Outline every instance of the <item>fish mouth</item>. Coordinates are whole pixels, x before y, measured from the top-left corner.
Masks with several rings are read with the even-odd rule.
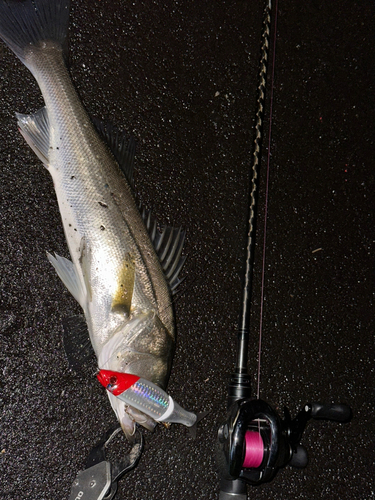
[[[109,370],[141,376],[149,380],[152,380],[161,385],[164,379],[165,363],[149,352],[145,352],[142,347],[144,344],[141,339],[153,336],[153,330],[159,326],[157,315],[152,311],[143,311],[128,318],[114,333],[111,337],[104,345],[99,355],[98,364],[100,370]],[[132,441],[134,436],[136,423],[149,430],[153,430],[156,424],[152,418],[136,409],[126,404],[107,390],[106,391],[113,409],[128,440]]]

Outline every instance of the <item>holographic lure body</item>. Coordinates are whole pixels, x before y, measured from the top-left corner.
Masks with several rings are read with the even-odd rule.
[[[197,421],[197,415],[191,412],[185,410],[169,396],[166,392],[156,385],[140,377],[131,374],[116,372],[109,370],[99,370],[98,379],[103,386],[112,394],[117,397],[126,404],[144,413],[159,422],[177,423],[182,424],[188,427],[192,427]]]

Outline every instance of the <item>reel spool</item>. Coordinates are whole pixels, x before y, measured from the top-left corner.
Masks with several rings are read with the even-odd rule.
[[[247,430],[245,434],[245,456],[243,462],[243,468],[247,469],[250,468],[257,468],[261,466],[264,460],[266,453],[267,449],[263,438],[260,431]]]
[[[231,481],[238,479],[242,479],[251,484],[256,484],[271,480],[280,464],[291,457],[291,448],[286,446],[286,441],[283,435],[283,426],[280,418],[267,403],[259,399],[249,400],[244,399],[234,403],[229,411],[227,421],[219,428],[216,455],[220,476],[226,480]]]

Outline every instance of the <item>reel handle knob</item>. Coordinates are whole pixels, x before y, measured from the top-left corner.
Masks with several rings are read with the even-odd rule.
[[[311,407],[311,417],[315,419],[321,419],[334,421],[341,422],[348,422],[352,417],[352,412],[349,406],[345,404],[331,404],[325,405],[317,403],[314,403],[310,405]]]

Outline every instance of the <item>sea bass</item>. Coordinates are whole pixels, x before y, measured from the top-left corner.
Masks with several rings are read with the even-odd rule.
[[[98,360],[99,368],[137,375],[165,389],[169,375],[174,346],[175,332],[171,293],[179,282],[178,274],[185,260],[181,257],[184,235],[181,231],[166,226],[161,233],[151,215],[144,210],[142,215],[137,207],[132,191],[132,147],[126,149],[122,138],[113,140],[114,155],[101,139],[79,100],[64,63],[64,50],[69,17],[69,0],[0,0],[0,36],[36,78],[45,102],[45,107],[31,115],[17,115],[19,131],[52,175],[65,234],[72,261],[56,255],[47,255],[57,273],[83,310],[91,341]],[[155,424],[151,418],[108,393],[113,408],[126,434],[130,437],[134,432],[136,421],[151,429]],[[116,160],[115,155],[125,166],[126,179]]]

